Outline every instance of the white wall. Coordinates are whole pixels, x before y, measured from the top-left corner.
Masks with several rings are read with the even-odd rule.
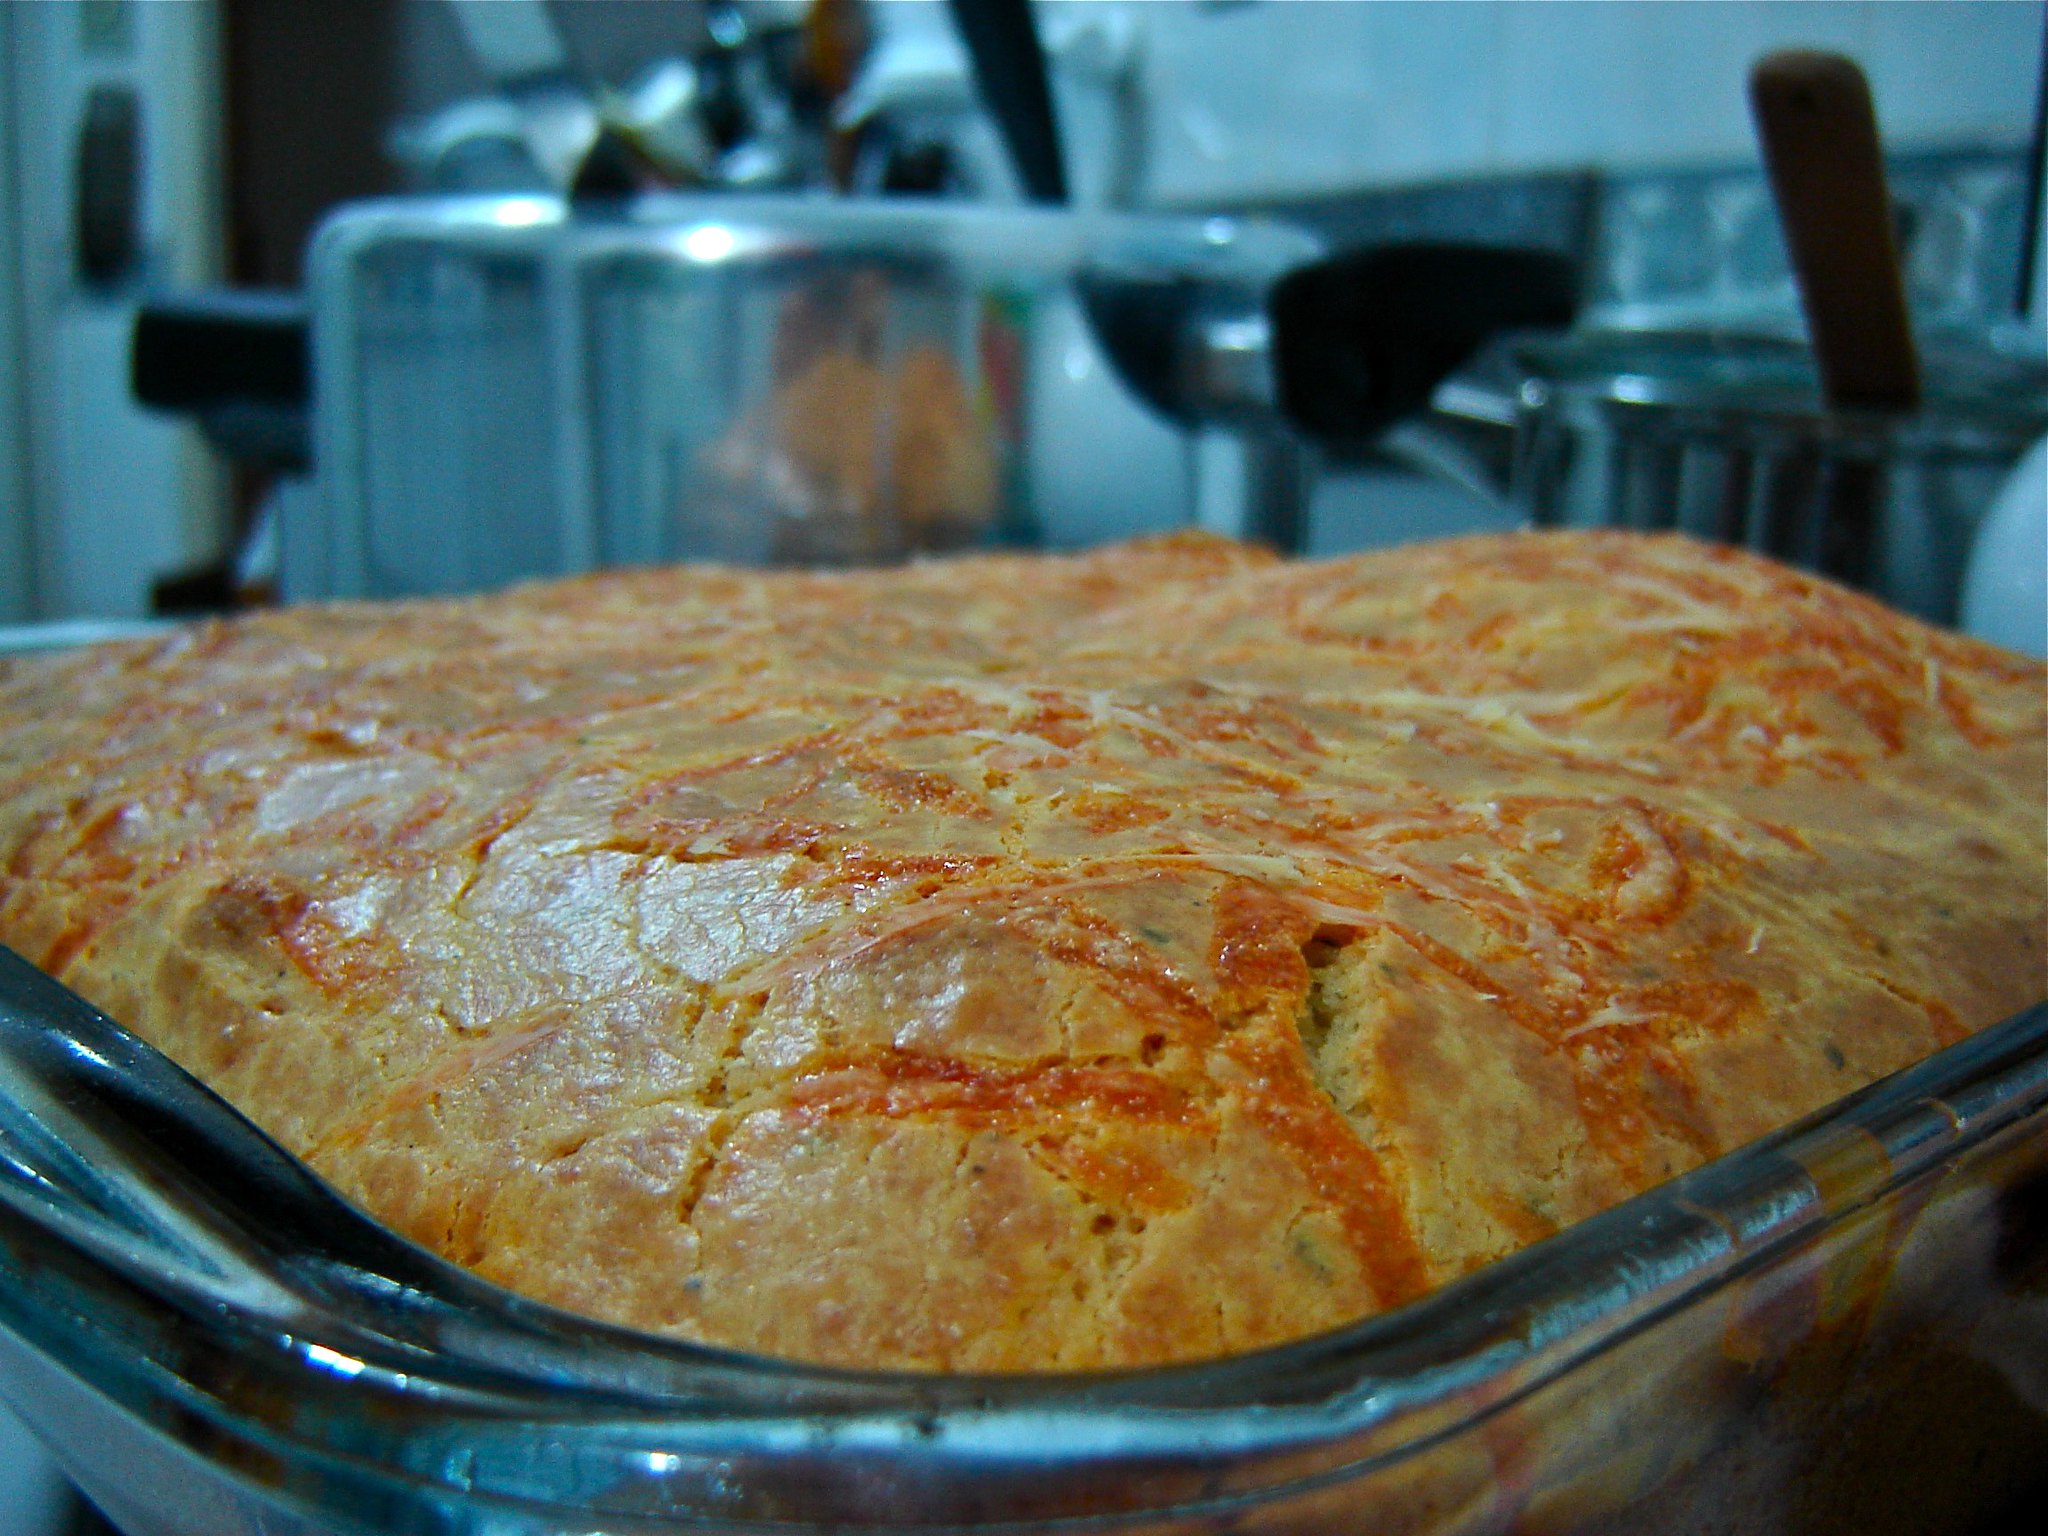
[[[6,314],[0,317],[0,563],[0,611],[9,617],[128,616],[145,613],[152,579],[213,554],[222,535],[222,470],[192,427],[141,410],[128,395],[128,334],[142,289],[202,284],[218,276],[221,244],[216,9],[209,0],[130,4],[120,45],[88,44],[84,11],[76,4],[7,5],[0,36],[5,200],[0,206],[0,278],[6,279]],[[78,129],[86,91],[99,81],[133,83],[142,95],[142,281],[117,293],[94,292],[77,282],[73,249],[73,184]]]
[[[1056,30],[1055,13],[1126,10],[1141,28],[1143,80],[1149,108],[1145,201],[1179,205],[1253,194],[1320,192],[1496,171],[1595,165],[1625,167],[1722,160],[1753,153],[1743,82],[1749,63],[1770,49],[1807,44],[1850,53],[1867,69],[1887,137],[1901,147],[2026,140],[2041,52],[2045,8],[2034,0],[1668,0],[1664,3],[1591,3],[1587,0],[1266,0],[1226,5],[1186,0],[1039,0],[1043,30]],[[922,0],[897,0],[884,11],[908,23]]]
[[[16,109],[9,60],[17,7],[0,4],[0,624],[19,622],[30,614],[32,564],[22,368],[18,198],[14,182]]]

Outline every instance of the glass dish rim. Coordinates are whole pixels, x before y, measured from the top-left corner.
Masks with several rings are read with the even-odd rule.
[[[1491,1415],[1916,1178],[2013,1127],[2048,1124],[2048,1002],[2037,1004],[1793,1124],[1399,1308],[1305,1340],[1221,1359],[1125,1371],[989,1376],[846,1370],[750,1356],[613,1328],[510,1295],[377,1228],[169,1060],[10,952],[0,951],[0,1089],[31,1084],[28,1096],[0,1091],[0,1239],[25,1232],[48,1258],[95,1277],[112,1321],[122,1306],[168,1308],[201,1330],[214,1353],[332,1404],[380,1478],[432,1489],[437,1477],[402,1442],[365,1443],[354,1407],[380,1395],[420,1425],[518,1422],[514,1434],[584,1441],[607,1467],[652,1486],[704,1477],[703,1457],[739,1458],[740,1474],[719,1473],[738,1508],[779,1476],[831,1456],[937,1498],[982,1479],[1128,1478],[1131,1515],[1175,1516],[1354,1476]],[[145,1143],[168,1159],[198,1151],[262,1198],[311,1201],[312,1220],[355,1222],[317,1262],[226,1260],[228,1273],[211,1275],[163,1232],[220,1216],[188,1189],[163,1189],[164,1170],[121,1168],[109,1210],[64,1190],[66,1154],[106,1171],[108,1147],[48,1140],[57,1101],[104,1116],[131,1161]],[[326,1456],[334,1422],[317,1410],[289,1432],[244,1418],[240,1429],[290,1459]],[[465,1472],[462,1499],[538,1508],[539,1491],[497,1465],[498,1481]],[[147,1408],[117,1362],[71,1358],[63,1366],[132,1411]],[[0,1324],[48,1355],[62,1327],[0,1303]],[[821,1485],[818,1520],[847,1520],[846,1489]],[[243,1196],[241,1215],[260,1227],[281,1207]],[[121,1198],[166,1206],[125,1219]],[[231,1391],[215,1407],[240,1414]],[[35,1168],[39,1125],[46,1168]]]

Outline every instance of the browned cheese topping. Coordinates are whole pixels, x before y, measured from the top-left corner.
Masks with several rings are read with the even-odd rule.
[[[2048,674],[2040,664],[1933,629],[1751,556],[1674,539],[1561,533],[1455,541],[1323,563],[1285,563],[1221,541],[1182,536],[1066,558],[996,556],[834,576],[682,569],[603,575],[477,599],[295,609],[0,669],[0,937],[199,1074],[349,1196],[398,1230],[516,1291],[635,1327],[807,1360],[948,1370],[1077,1368],[1211,1356],[1309,1334],[1397,1304],[1715,1156],[2048,995]]]

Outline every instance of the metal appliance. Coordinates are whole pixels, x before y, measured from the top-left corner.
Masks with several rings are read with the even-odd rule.
[[[598,214],[552,198],[421,200],[357,206],[334,217],[316,243],[311,270],[315,502],[283,532],[283,591],[293,597],[468,590],[525,577],[668,559],[853,563],[989,542],[1037,543],[1045,533],[1036,504],[1047,452],[1039,428],[1069,367],[1074,277],[1103,259],[1172,269],[1219,305],[1256,318],[1260,295],[1278,274],[1321,256],[1319,241],[1283,226],[1224,220],[1159,220],[944,205],[676,195],[649,196]],[[1294,505],[1288,471],[1257,472],[1254,440],[1239,532],[1273,533]],[[1181,485],[1159,503],[1163,527],[1182,520],[1196,495]],[[1285,462],[1298,448],[1276,442],[1268,456]],[[1178,468],[1189,477],[1203,461],[1191,450]]]

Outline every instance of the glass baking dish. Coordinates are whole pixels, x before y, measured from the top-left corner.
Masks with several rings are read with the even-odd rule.
[[[1132,1372],[990,1379],[816,1369],[640,1336],[530,1304],[458,1271],[371,1223],[175,1065],[9,952],[0,951],[0,1383],[86,1491],[131,1536],[839,1531],[1336,1532],[1963,1530],[2048,1467],[2048,1004],[2042,1004],[1771,1136],[1397,1311],[1295,1345],[1207,1364]]]

